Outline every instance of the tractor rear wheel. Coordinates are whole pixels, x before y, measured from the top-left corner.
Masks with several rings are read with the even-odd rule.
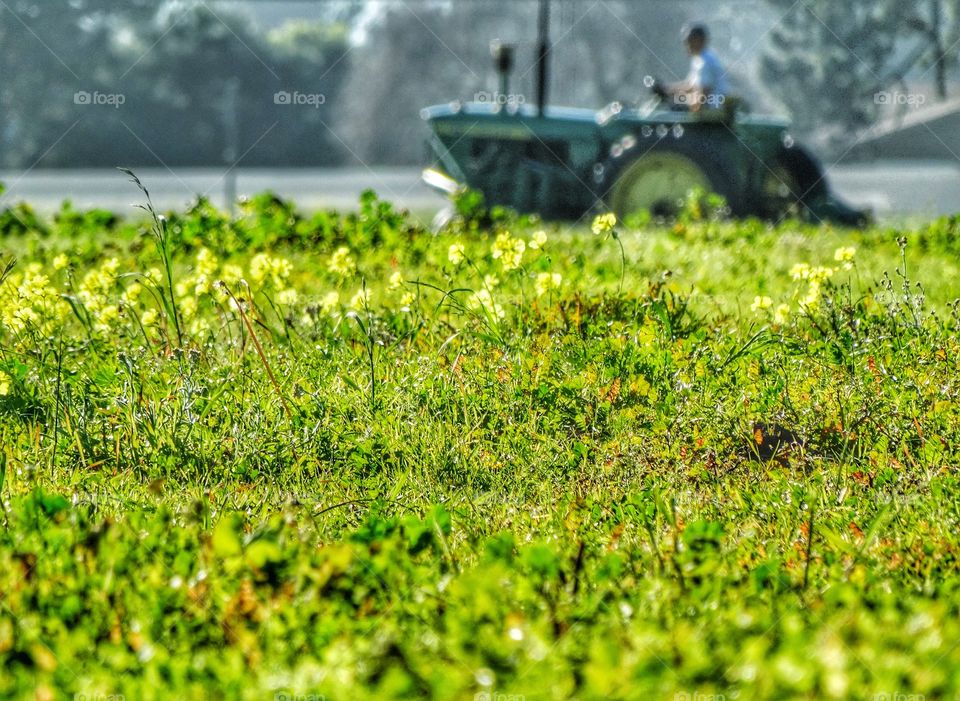
[[[616,179],[608,196],[609,207],[621,220],[643,209],[658,217],[673,217],[681,211],[690,190],[700,189],[708,193],[713,189],[707,173],[695,162],[685,155],[673,151],[661,150],[643,155],[627,165]]]

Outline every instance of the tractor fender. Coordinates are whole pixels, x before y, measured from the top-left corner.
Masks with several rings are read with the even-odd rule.
[[[661,152],[670,152],[686,157],[698,166],[706,176],[714,192],[723,196],[734,215],[744,215],[744,179],[739,176],[735,163],[721,148],[725,135],[722,127],[707,127],[700,125],[693,128],[684,128],[678,137],[675,125],[664,133],[662,128],[649,126],[637,130],[632,139],[626,137],[609,146],[609,155],[595,171],[601,173],[601,177],[596,178],[597,186],[596,194],[599,200],[608,203],[609,197],[618,178],[636,161],[646,155]],[[711,133],[702,133],[708,128]]]

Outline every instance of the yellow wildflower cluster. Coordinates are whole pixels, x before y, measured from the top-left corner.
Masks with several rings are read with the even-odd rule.
[[[853,268],[857,249],[853,247],[840,247],[834,251],[834,261],[841,265],[837,268],[826,266],[813,266],[807,263],[796,263],[790,270],[789,274],[796,281],[800,283],[806,283],[806,288],[802,287],[795,292],[794,297],[801,310],[816,308],[820,302],[823,284],[841,270],[848,271]],[[767,314],[774,306],[773,300],[765,296],[757,296],[751,307],[753,312]],[[792,310],[789,304],[781,303],[773,311],[774,322],[781,325],[788,322]]]
[[[811,266],[805,263],[798,263],[791,268],[790,275],[794,280],[807,282],[807,288],[805,294],[798,300],[801,308],[814,309],[819,303],[821,294],[822,284],[836,273],[836,269],[825,266]]]
[[[366,288],[362,288],[356,292],[349,302],[350,309],[357,311],[362,311],[369,307],[372,297],[370,290]]]
[[[842,265],[843,270],[849,271],[853,268],[856,251],[856,247],[839,247],[834,254],[834,260]]]
[[[288,279],[293,270],[293,266],[287,259],[271,256],[265,253],[260,253],[250,260],[250,281],[254,287],[263,287],[269,284],[278,291],[286,288]]]
[[[6,396],[10,393],[11,385],[11,377],[2,371],[0,371],[0,396]]]
[[[87,314],[94,332],[104,335],[111,333],[119,320],[122,305],[130,306],[131,302],[140,292],[140,285],[134,282],[128,295],[125,290],[123,296],[117,296],[119,262],[115,257],[104,261],[99,268],[87,272],[80,284],[77,295]]]
[[[613,231],[617,224],[617,218],[615,214],[611,213],[607,213],[596,216],[593,222],[591,228],[595,235],[604,235]]]
[[[535,291],[538,297],[542,296],[553,290],[559,289],[562,283],[562,276],[558,273],[545,273],[538,274],[535,280]]]
[[[803,280],[813,282],[819,284],[833,276],[836,271],[832,268],[824,266],[819,266],[813,267],[806,263],[798,263],[791,268],[790,275],[795,280]]]
[[[356,263],[349,249],[345,246],[337,249],[332,255],[328,265],[328,270],[333,274],[345,278],[353,274],[356,270]]]
[[[465,246],[460,242],[456,242],[451,244],[448,250],[448,261],[455,266],[459,266],[465,259]]]
[[[300,298],[299,293],[288,283],[294,266],[289,260],[264,253],[257,254],[250,260],[246,276],[242,267],[231,263],[222,264],[208,248],[201,248],[196,254],[190,274],[180,277],[174,288],[177,306],[182,321],[188,322],[187,330],[193,335],[202,335],[210,330],[209,321],[199,313],[203,305],[211,300],[219,304],[226,304],[230,298],[228,290],[239,296],[242,281],[248,280],[252,292],[269,290],[271,297],[277,304],[289,306],[296,304]],[[141,317],[141,324],[145,327],[155,326],[160,320],[160,315],[155,309],[147,309]],[[159,284],[160,271],[152,271],[146,276]]]
[[[43,267],[38,263],[32,263],[22,272],[15,272],[8,276],[0,285],[0,324],[15,334],[19,334],[29,329],[43,335],[49,335],[58,323],[69,311],[68,305],[63,301],[55,288],[51,286],[48,277],[41,272]]]
[[[340,306],[340,296],[338,291],[330,291],[319,300],[319,306],[324,313],[329,314],[335,311]]]
[[[521,239],[517,238],[513,238],[509,232],[502,232],[496,238],[493,245],[491,253],[494,260],[499,259],[505,271],[509,271],[520,267],[524,253],[526,249],[526,243]]]
[[[535,250],[544,248],[548,239],[546,232],[542,230],[538,230],[533,235],[528,245],[529,249]]]

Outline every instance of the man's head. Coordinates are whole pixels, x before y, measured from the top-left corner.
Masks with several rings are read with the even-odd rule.
[[[682,37],[689,54],[695,56],[700,54],[707,46],[709,39],[709,34],[706,26],[699,24],[689,24],[684,27],[682,31]]]

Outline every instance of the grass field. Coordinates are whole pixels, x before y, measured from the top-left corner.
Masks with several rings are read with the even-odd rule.
[[[568,229],[508,216],[460,220],[438,235],[369,196],[356,214],[299,216],[291,205],[265,195],[248,202],[233,221],[202,203],[187,213],[121,220],[111,213],[64,211],[42,222],[24,205],[0,214],[0,699],[121,699],[621,699],[943,699],[960,694],[960,335],[957,310],[960,219],[901,229],[842,231],[793,223],[721,222],[693,203],[676,223],[628,226],[601,219]]]

